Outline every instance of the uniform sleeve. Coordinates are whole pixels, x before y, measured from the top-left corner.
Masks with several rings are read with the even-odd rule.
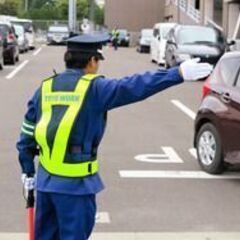
[[[97,88],[97,103],[99,108],[100,106],[101,111],[106,111],[125,105],[129,104],[146,99],[147,98],[169,87],[182,83],[183,81],[182,77],[180,76],[178,68],[173,68],[169,70],[160,70],[153,72],[147,72],[141,75],[137,74],[130,77],[126,77],[118,80],[112,80],[103,78],[99,78],[96,82]]]
[[[37,113],[39,94],[39,89],[34,95],[32,99],[28,102],[28,108],[23,121],[21,128],[21,132],[19,141],[17,143],[17,148],[19,152],[19,162],[21,166],[23,174],[24,173],[31,174],[35,173],[34,160],[34,158],[37,153],[37,145],[34,137],[34,133],[37,120]]]

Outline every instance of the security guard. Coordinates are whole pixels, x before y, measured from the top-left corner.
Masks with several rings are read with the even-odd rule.
[[[35,177],[34,158],[39,150],[39,164],[36,180],[37,198],[35,232],[35,240],[87,240],[91,234],[95,223],[96,207],[95,195],[104,188],[99,173],[99,160],[97,156],[97,151],[105,130],[108,111],[121,106],[143,100],[167,88],[181,83],[185,80],[194,80],[205,77],[212,71],[211,65],[204,63],[197,63],[197,59],[183,62],[180,67],[173,68],[169,70],[159,70],[135,75],[117,80],[111,79],[96,75],[99,65],[99,61],[104,59],[101,49],[103,44],[109,39],[103,34],[75,36],[68,41],[67,51],[65,54],[66,70],[62,73],[44,80],[42,84],[28,104],[28,109],[22,127],[20,139],[17,145],[22,172],[22,179],[25,189],[30,190],[35,188]]]
[[[115,50],[119,50],[118,49],[119,36],[120,34],[117,28],[114,28],[112,31],[111,35],[112,37],[111,42],[112,40],[112,44]]]

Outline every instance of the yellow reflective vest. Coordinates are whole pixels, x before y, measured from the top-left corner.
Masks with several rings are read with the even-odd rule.
[[[42,85],[41,92],[41,110],[42,112],[40,121],[37,123],[35,131],[35,138],[40,148],[40,152],[39,159],[42,166],[51,174],[66,177],[84,177],[95,174],[98,170],[98,162],[97,160],[79,163],[68,163],[65,159],[68,143],[75,120],[81,110],[83,103],[85,97],[93,79],[98,76],[93,74],[89,74],[83,76],[78,82],[74,91],[73,92],[65,91],[52,91],[53,79],[45,80]],[[68,107],[59,124],[55,134],[53,144],[51,148],[49,147],[47,139],[48,133],[48,127],[52,118],[52,108],[55,106],[63,106]]]

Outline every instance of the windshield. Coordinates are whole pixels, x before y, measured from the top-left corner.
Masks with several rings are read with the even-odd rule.
[[[17,35],[23,35],[24,34],[24,30],[22,26],[16,25],[14,25],[14,28]]]
[[[119,36],[121,37],[125,37],[127,35],[127,31],[125,30],[119,30]]]
[[[142,30],[141,36],[144,37],[148,37],[149,38],[153,36],[153,30],[151,29],[147,30]]]
[[[179,44],[191,44],[205,42],[212,43],[216,43],[217,41],[217,33],[211,28],[197,27],[193,27],[191,28],[184,28],[179,31],[178,38]]]
[[[53,27],[49,27],[49,32],[53,32],[54,34],[54,32],[61,33],[68,33],[68,27],[64,26],[51,26]]]
[[[173,27],[174,26],[164,26],[166,27],[161,27],[160,29],[161,33],[161,37],[164,39],[167,39],[167,36],[169,32]]]
[[[32,32],[33,31],[33,27],[32,22],[28,21],[30,22],[26,21],[27,22],[23,21],[19,21],[15,20],[16,21],[10,21],[14,24],[17,24],[23,26],[25,31],[28,32]]]

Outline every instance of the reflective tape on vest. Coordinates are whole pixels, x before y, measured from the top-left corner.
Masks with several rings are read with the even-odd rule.
[[[41,118],[35,129],[35,137],[37,142],[41,149],[39,157],[41,165],[50,173],[56,175],[66,177],[84,177],[95,174],[98,170],[98,162],[97,160],[80,163],[73,163],[65,162],[65,158],[68,143],[75,120],[80,112],[86,95],[93,79],[98,76],[93,74],[89,74],[83,76],[78,82],[74,91],[70,92],[59,91],[53,92],[52,89],[53,79],[50,79],[43,82],[41,92],[41,103],[42,113]],[[53,110],[52,111],[53,106],[67,106],[67,110],[59,123],[54,139],[53,145],[50,150],[47,139],[48,133],[48,127],[52,118]]]

